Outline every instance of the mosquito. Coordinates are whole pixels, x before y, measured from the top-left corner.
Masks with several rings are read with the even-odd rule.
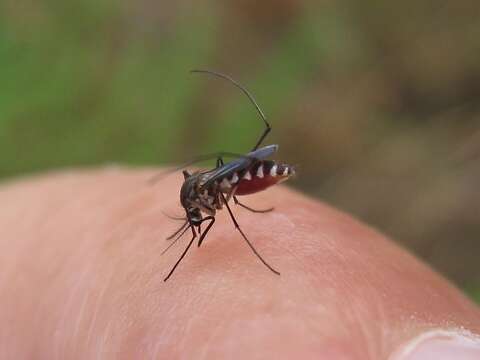
[[[235,227],[239,232],[252,251],[265,266],[275,274],[280,275],[258,252],[240,227],[228,203],[233,199],[234,204],[254,213],[264,213],[274,210],[271,208],[262,210],[254,209],[240,202],[237,197],[258,192],[288,179],[296,173],[292,166],[267,159],[278,150],[278,145],[269,145],[260,147],[271,130],[271,127],[259,105],[248,90],[229,76],[218,72],[207,70],[191,70],[192,73],[202,73],[214,76],[230,82],[244,93],[253,105],[264,124],[265,128],[251,151],[244,155],[223,152],[207,155],[189,163],[216,158],[216,167],[212,170],[192,172],[183,169],[184,181],[180,191],[180,202],[185,211],[185,218],[174,218],[184,221],[183,225],[168,238],[172,243],[164,250],[163,254],[190,229],[192,236],[187,246],[164,280],[168,280],[174,272],[187,253],[194,241],[198,238],[198,246],[199,248],[215,222],[216,211],[221,209],[225,206]],[[234,157],[230,162],[224,162],[223,157]],[[206,227],[202,232],[201,225],[208,222]]]

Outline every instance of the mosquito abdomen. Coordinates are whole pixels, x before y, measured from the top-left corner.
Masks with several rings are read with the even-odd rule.
[[[293,175],[295,172],[293,167],[285,164],[279,164],[271,160],[262,160],[255,163],[249,168],[232,174],[219,181],[219,186],[222,192],[229,193],[235,185],[236,187],[235,195],[246,195],[258,192],[266,189],[269,187],[286,180]]]

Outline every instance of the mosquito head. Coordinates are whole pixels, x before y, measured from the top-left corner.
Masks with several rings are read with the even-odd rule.
[[[212,206],[211,199],[208,194],[208,192],[200,192],[198,185],[200,178],[200,173],[195,173],[191,174],[186,171],[183,172],[185,178],[180,193],[180,201],[184,210],[185,208],[187,218],[191,224],[198,225],[203,221],[202,211],[209,215],[215,215],[215,210]]]
[[[180,200],[183,207],[186,210],[192,207],[191,204],[197,200],[196,190],[197,176],[194,176],[185,170],[183,171],[184,179],[180,192]]]
[[[189,208],[187,209],[186,210],[187,218],[189,219],[191,224],[195,226],[199,226],[201,224],[203,219],[200,209],[196,208]]]

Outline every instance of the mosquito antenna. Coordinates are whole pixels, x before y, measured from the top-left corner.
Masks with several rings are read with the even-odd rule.
[[[166,238],[166,240],[171,240],[173,238],[178,234],[189,224],[188,219],[184,224],[171,235]]]
[[[161,212],[167,217],[173,220],[184,221],[188,219],[185,217],[179,217],[170,215],[167,213],[163,211]]]
[[[256,150],[264,139],[271,129],[271,127],[267,120],[265,115],[251,93],[243,86],[235,80],[229,76],[215,71],[198,69],[194,69],[189,72],[194,73],[203,73],[212,75],[226,80],[230,82],[238,88],[248,97],[251,102],[255,107],[258,113],[265,124],[266,128],[264,132],[253,149]]]
[[[163,255],[179,240],[186,232],[192,226],[188,226],[184,228],[183,229],[183,225],[181,229],[180,227],[180,230],[183,230],[169,245],[168,247],[164,249],[161,253],[161,255]]]

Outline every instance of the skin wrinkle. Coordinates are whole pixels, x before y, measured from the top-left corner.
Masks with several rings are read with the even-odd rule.
[[[354,283],[346,283],[345,286],[348,290],[339,307],[344,308],[348,308],[351,310],[341,313],[345,324],[351,324],[352,329],[357,328],[355,336],[357,339],[361,339],[363,344],[359,349],[364,349],[357,353],[358,358],[383,358],[388,355],[382,349],[384,342],[389,339],[382,337],[383,329],[391,326],[389,318],[386,314],[383,303],[379,297],[377,284],[371,281],[372,278],[367,267],[364,272],[355,274],[356,279]],[[375,314],[376,327],[372,329],[369,325],[363,321],[370,314]],[[358,299],[364,299],[369,298],[368,306],[362,301],[359,302]],[[348,254],[343,256],[344,260],[347,258],[353,258]],[[373,339],[384,339],[380,342]],[[345,260],[345,266],[349,266]]]
[[[208,350],[215,347],[216,343],[216,338],[221,332],[222,327],[226,327],[227,323],[233,318],[235,313],[239,311],[239,302],[232,302],[227,310],[223,315],[221,319],[217,324],[213,326],[214,330],[209,334],[207,336],[207,341],[203,342],[202,356],[206,359],[208,356]],[[214,298],[217,298],[217,296],[222,296],[223,293],[229,289],[228,283],[229,279],[223,274],[217,278],[217,282],[212,286],[214,293]]]
[[[75,273],[76,280],[73,284],[64,306],[64,310],[59,322],[58,321],[57,329],[67,328],[67,324],[71,322],[70,318],[72,314],[79,314],[75,310],[76,306],[75,302],[80,294],[84,294],[85,297],[89,295],[82,288],[84,284],[85,278],[89,273],[89,268],[85,268],[81,273],[79,279]],[[62,338],[55,337],[54,350],[54,359],[62,359],[66,357],[67,350],[62,350],[67,348],[71,340],[76,339],[76,337],[72,338],[66,338],[59,332]],[[82,319],[77,316],[77,322]],[[82,313],[80,310],[80,317]],[[74,335],[76,335],[74,331]]]
[[[95,232],[90,231],[90,227],[94,229],[102,224],[97,218],[97,222],[88,221],[89,226],[81,237],[79,250],[74,254],[70,262],[66,263],[66,266],[77,270],[72,280],[73,288],[70,292],[70,297],[67,299],[64,313],[60,319],[58,327],[60,329],[67,328],[67,323],[72,326],[71,331],[72,333],[71,338],[76,342],[72,344],[67,342],[64,346],[65,349],[79,347],[79,352],[81,352],[81,347],[84,346],[83,327],[88,324],[90,320],[91,308],[90,304],[95,302],[95,297],[96,292],[94,279],[96,275],[98,266],[95,261],[98,260],[97,254],[91,246],[92,242],[96,237]],[[58,355],[58,358],[64,358],[64,355]],[[67,319],[73,315],[73,319]],[[79,311],[74,311],[77,307]],[[76,206],[82,206],[81,203]],[[77,277],[80,272],[80,278]]]
[[[96,354],[96,358],[100,360],[101,359],[105,359],[107,354],[107,352],[105,349],[108,343],[107,341],[109,337],[110,331],[111,328],[113,324],[113,320],[108,320],[105,328],[103,331],[103,335],[101,332],[101,341],[98,342]]]
[[[89,333],[94,323],[98,310],[98,306],[109,283],[107,279],[102,285],[103,289],[101,289],[99,293],[96,288],[93,280],[98,272],[95,268],[96,263],[95,260],[99,258],[95,252],[86,256],[85,272],[85,276],[90,275],[92,276],[86,284],[85,289],[79,301],[80,306],[74,322],[73,334],[72,339],[81,339],[81,325],[83,324],[89,328],[85,342],[85,345],[88,349],[89,339]],[[90,317],[85,313],[93,307],[90,304],[94,304],[93,306],[94,311]],[[82,253],[88,254],[88,248],[86,248]],[[108,274],[103,278],[108,278]],[[91,308],[86,308],[88,304]]]
[[[111,233],[114,234],[109,236],[114,237],[115,237],[116,230],[115,229],[119,227],[117,225],[112,231],[111,229]],[[121,230],[120,231],[121,233]]]
[[[207,340],[203,342],[202,346],[199,350],[199,359],[207,358],[208,354],[208,349],[215,346],[213,340],[220,330],[222,326],[224,326],[225,321],[231,317],[231,314],[234,309],[233,303],[232,305],[227,311],[224,315],[223,320],[217,324],[213,326],[213,328],[207,336]],[[222,272],[211,285],[212,293],[208,292],[208,297],[204,297],[204,304],[210,301],[210,297],[216,297],[220,293],[223,288],[221,285],[226,281],[225,276]],[[197,304],[201,307],[202,303]]]
[[[66,278],[57,270],[66,264],[71,263],[76,263],[76,260],[67,254],[62,254],[64,251],[57,248],[51,248],[49,253],[45,253],[44,255],[38,254],[41,258],[51,257],[55,259],[55,261],[51,263],[47,263],[42,266],[42,270],[47,274],[55,274],[54,278],[50,276],[52,283],[51,289],[55,289],[56,284]],[[59,336],[63,336],[62,333],[63,329],[68,325],[72,323],[72,319],[68,319],[71,315],[68,311],[74,301],[76,296],[86,293],[85,291],[80,291],[83,279],[88,275],[86,273],[80,276],[81,280],[75,286],[75,281],[71,281],[72,286],[74,286],[71,292],[70,298],[65,301],[66,305],[64,314],[58,320],[59,325],[52,328],[54,341]],[[45,233],[49,233],[49,228],[57,229],[59,227],[55,217],[59,216],[60,212],[56,212],[55,216],[47,218],[50,221],[42,221],[43,228]],[[61,341],[58,341],[57,345],[53,344],[53,349],[57,349],[57,358],[63,358],[61,348],[68,348],[68,343],[61,344]],[[79,236],[80,240],[77,240],[77,243],[82,245],[85,250],[86,247],[85,236]],[[39,320],[43,316],[42,311],[42,307],[38,306],[38,315]],[[77,274],[73,277],[68,277],[73,280],[77,280]],[[43,306],[48,306],[48,300],[43,302]],[[62,210],[68,212],[68,207],[66,207]],[[73,231],[77,234],[80,232]],[[58,254],[53,255],[56,251]],[[65,300],[63,296],[61,300]],[[42,245],[42,250],[45,248]],[[81,316],[77,318],[81,319]],[[75,203],[70,203],[71,205]]]
[[[151,323],[151,319],[144,315],[155,311],[151,304],[151,295],[143,289],[145,278],[141,277],[136,277],[131,273],[131,269],[126,269],[127,271],[120,279],[120,283],[130,283],[124,291],[117,293],[111,306],[112,314],[117,320],[112,337],[117,345],[113,348],[117,349],[118,355],[127,352],[127,349],[135,344],[138,349],[142,349],[142,352],[137,354],[134,358],[141,357],[140,354],[144,352],[145,335]]]
[[[376,318],[378,319],[377,324],[378,324],[376,338],[381,340],[376,342],[375,339],[372,335],[372,340],[369,345],[370,347],[375,346],[378,348],[378,353],[383,355],[384,354],[388,354],[389,352],[387,344],[391,337],[391,333],[389,330],[391,327],[391,322],[385,310],[385,298],[380,293],[379,297],[379,301],[376,307]],[[364,331],[368,331],[368,329],[364,329]],[[394,347],[394,344],[389,345]],[[364,321],[362,323],[366,325]]]
[[[351,323],[356,324],[359,329],[359,335],[363,340],[366,351],[366,358],[383,358],[388,355],[388,352],[384,352],[382,348],[385,343],[389,341],[389,339],[383,336],[383,329],[390,327],[390,320],[385,311],[384,310],[384,304],[380,299],[376,299],[378,295],[374,291],[370,291],[368,297],[372,305],[368,308],[361,304],[352,297],[352,304],[354,304],[352,311],[348,312],[351,318]],[[369,325],[364,322],[366,316],[365,312],[370,312],[375,314],[376,323],[376,327],[372,329]],[[364,294],[358,294],[358,298],[366,295]],[[382,341],[375,341],[375,339],[379,339]]]
[[[95,344],[92,344],[93,332],[95,328],[97,321],[98,315],[102,306],[102,302],[108,289],[111,285],[111,282],[114,275],[114,271],[112,269],[108,275],[107,275],[106,279],[101,287],[100,291],[97,298],[95,302],[93,313],[87,332],[86,343],[87,348],[93,348]]]
[[[234,210],[242,227],[262,255],[282,272],[280,278],[270,273],[254,256],[231,224],[227,213],[219,212],[215,226],[200,250],[194,246],[171,279],[165,284],[163,279],[186,243],[160,257],[173,223],[161,213],[178,201],[179,178],[173,177],[156,187],[142,187],[152,172],[135,170],[86,172],[28,181],[0,193],[0,203],[5,207],[5,197],[15,200],[12,209],[25,215],[24,223],[31,229],[13,229],[11,219],[0,219],[0,225],[15,238],[22,234],[24,244],[6,243],[7,252],[0,253],[0,274],[5,269],[16,277],[17,264],[22,264],[22,283],[7,281],[0,288],[7,301],[0,306],[0,318],[8,317],[16,322],[9,330],[8,340],[0,339],[18,359],[35,357],[53,359],[51,329],[58,325],[57,334],[63,357],[115,359],[148,358],[190,358],[200,355],[209,358],[238,354],[250,358],[291,358],[380,359],[401,343],[424,329],[445,324],[445,314],[449,314],[447,323],[480,332],[479,317],[474,307],[446,282],[402,250],[386,241],[381,235],[343,214],[280,187],[252,196],[248,203],[257,208],[276,206],[276,212],[269,214],[252,214],[239,208]],[[71,199],[71,189],[77,189],[76,199],[49,221],[49,226],[36,235],[32,230],[45,218],[43,204],[52,198],[57,204]],[[32,302],[25,297],[29,286],[40,299]],[[32,318],[35,313],[35,333],[26,326]],[[47,273],[59,273],[52,283]],[[17,296],[16,302],[10,296],[12,288]],[[29,329],[27,336],[21,336],[23,328]],[[0,213],[10,213],[0,206]]]
[[[245,302],[252,302],[252,299],[254,299],[254,296],[247,294],[246,296],[245,294],[244,298],[243,298]],[[239,305],[240,308],[244,307],[244,305]],[[282,295],[281,295],[277,297],[280,298],[282,298]],[[225,356],[228,356],[229,353],[226,353]],[[293,325],[297,327],[298,327],[298,324]],[[282,310],[281,313],[284,313],[284,310]],[[254,288],[252,291],[255,292]]]
[[[185,331],[185,322],[175,321],[175,317],[178,312],[181,312],[183,307],[193,308],[191,309],[198,308],[194,297],[190,295],[191,291],[189,286],[179,289],[184,294],[177,297],[187,299],[187,302],[181,304],[182,306],[174,300],[167,308],[161,323],[163,325],[158,332],[152,332],[152,335],[147,338],[146,342],[149,348],[154,348],[153,352],[157,353],[161,351],[161,347],[166,345],[169,343],[162,343],[170,337],[168,334],[176,333],[177,335],[174,345],[180,349],[184,346],[180,342]],[[159,289],[151,294],[153,296],[160,296],[163,292],[162,286],[172,286],[169,284],[165,284],[158,281],[159,276],[157,276],[156,286]],[[150,358],[151,353],[147,350],[143,353]],[[156,275],[162,275],[160,272]],[[149,345],[153,343],[158,345]]]
[[[181,353],[181,346],[179,342],[179,339],[184,332],[185,326],[183,322],[176,320],[177,315],[183,311],[185,304],[177,301],[176,298],[185,299],[191,299],[191,287],[187,286],[183,286],[176,289],[179,294],[171,297],[175,299],[164,309],[164,316],[161,321],[162,325],[158,332],[154,332],[152,337],[151,342],[157,341],[157,347],[154,352],[160,354],[168,346],[172,344],[171,339],[171,334],[177,334],[174,339],[173,345]],[[158,290],[152,296],[162,296],[163,292],[165,291],[163,287],[157,283]],[[193,309],[196,308],[194,300],[190,303],[186,304]],[[163,286],[173,286],[168,283]],[[169,264],[165,266],[170,266]]]
[[[176,326],[176,330],[177,336],[176,335],[175,349],[176,347],[181,355],[183,349],[188,345],[188,337],[185,335],[189,332],[187,331],[191,325],[191,318],[195,314],[191,314],[190,316],[185,319],[181,324]],[[187,299],[188,302],[182,306],[181,311],[185,308],[190,308],[195,309],[195,303],[189,296]]]
[[[209,349],[215,348],[216,342],[215,344],[215,339],[217,338],[219,334],[225,326],[225,320],[224,322],[220,322],[215,326],[211,330],[207,342],[204,343],[202,347],[199,351],[199,355],[198,358],[201,359],[208,359],[209,357]]]
[[[77,326],[74,331],[74,337],[72,338],[76,338],[76,334],[78,333],[78,327],[80,326],[80,322],[83,320],[82,316],[83,312],[81,310],[80,313],[78,315],[77,322]],[[80,309],[84,308],[86,304],[87,298],[85,297]],[[78,283],[81,284],[83,280],[83,276]],[[72,292],[72,297],[74,297],[75,292]],[[69,304],[71,300],[66,303]],[[88,270],[84,270],[86,271],[87,274],[88,272]],[[69,306],[67,304],[67,310]],[[88,257],[87,258],[88,260]]]
[[[217,324],[213,326],[213,330],[207,337],[207,341],[203,343],[202,356],[204,358],[210,358],[208,353],[210,349],[215,349],[217,343],[217,339],[222,332],[222,327],[225,328],[227,327],[229,322],[234,318],[234,314],[239,312],[241,307],[240,302],[232,302],[222,318]],[[228,288],[228,279],[224,276],[219,278],[219,282],[221,281],[225,285],[221,288],[217,286],[217,294],[221,297],[221,289]]]

